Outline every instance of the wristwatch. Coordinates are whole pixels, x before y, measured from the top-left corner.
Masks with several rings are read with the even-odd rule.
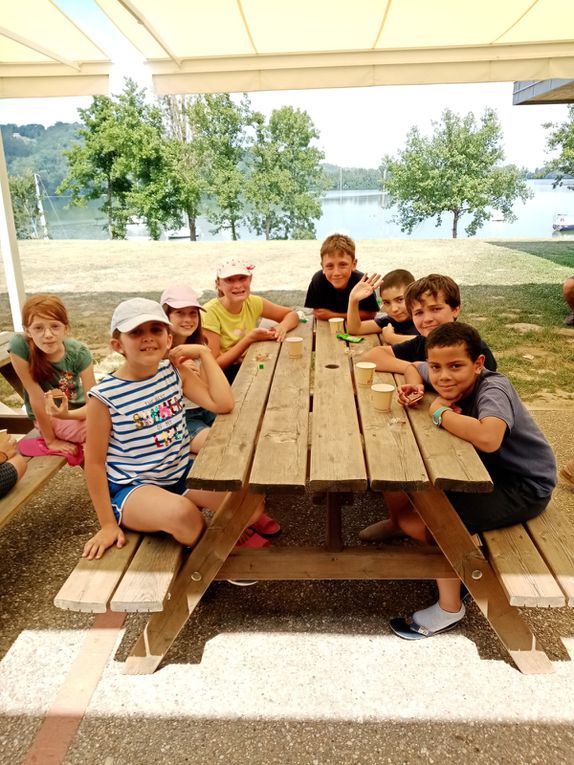
[[[442,419],[443,415],[446,411],[452,411],[450,407],[446,406],[440,406],[432,415],[432,419],[434,424],[438,427],[440,427],[442,423]]]

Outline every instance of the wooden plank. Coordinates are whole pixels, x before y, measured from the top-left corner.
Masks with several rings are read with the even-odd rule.
[[[65,457],[53,456],[36,457],[28,461],[27,471],[7,495],[0,499],[0,528],[7,523],[16,512],[23,505],[37,492],[67,463]]]
[[[138,612],[154,612],[161,611],[173,580],[183,561],[183,546],[169,535],[145,535],[136,553],[110,601],[110,610],[115,611]]]
[[[463,582],[520,671],[526,674],[541,674],[553,672],[552,664],[545,653],[536,648],[536,639],[520,616],[518,611],[510,605],[493,569],[480,550],[475,545],[469,533],[442,491],[432,488],[425,491],[408,493],[414,506],[452,567]]]
[[[217,574],[216,579],[255,579],[264,581],[287,580],[378,580],[431,579],[452,576],[454,571],[438,548],[422,546],[388,546],[374,548],[352,547],[339,552],[329,552],[321,547],[294,547],[253,550],[238,550],[231,553]]]
[[[367,478],[348,356],[346,345],[331,334],[328,322],[318,321],[316,331],[316,344],[311,444],[310,491],[364,491],[367,487]]]
[[[303,337],[303,352],[300,358],[289,358],[287,343],[283,344],[277,364],[269,397],[250,474],[249,485],[252,491],[267,493],[278,492],[301,493],[305,491],[307,471],[310,392],[310,378],[313,332],[313,321],[300,325],[289,334]]]
[[[260,342],[251,344],[232,387],[236,405],[231,413],[218,416],[210,430],[209,435],[194,463],[188,479],[188,486],[210,490],[235,491],[242,487],[247,477],[256,443],[260,422],[264,413],[275,366],[281,345],[275,342]]]
[[[394,396],[390,412],[381,412],[373,407],[370,386],[360,386],[355,382],[371,490],[405,490],[420,491],[431,485],[407,416],[404,409]],[[393,377],[388,373],[375,372],[374,382],[395,384]]]
[[[153,615],[149,620],[142,634],[133,647],[124,667],[127,674],[145,674],[153,672],[159,665],[175,639],[199,603],[203,595],[217,574],[261,500],[261,496],[241,490],[227,495],[224,501],[215,514],[212,522],[177,574],[171,589],[171,597],[166,603],[162,612]]]
[[[565,597],[524,527],[519,524],[510,527],[484,532],[483,536],[489,553],[489,559],[512,606],[539,607],[561,607],[565,605]]]
[[[565,508],[561,508],[552,500],[544,513],[529,521],[525,524],[536,546],[564,592],[569,606],[574,606],[574,521],[568,514]]]
[[[33,424],[27,415],[13,412],[5,412],[4,409],[0,415],[0,429],[5,429],[12,434],[29,434],[33,428]]]
[[[141,535],[135,532],[125,531],[126,543],[123,548],[113,547],[107,550],[102,559],[89,561],[82,557],[54,599],[55,606],[67,610],[72,610],[84,612],[102,613],[107,610],[108,603],[124,572],[134,555],[141,539]]]
[[[492,482],[474,447],[469,443],[435,426],[427,410],[436,396],[427,392],[423,400],[416,408],[405,408],[428,474],[435,488],[440,489],[467,492],[487,492],[492,490]],[[395,375],[397,387],[403,383],[403,375]]]

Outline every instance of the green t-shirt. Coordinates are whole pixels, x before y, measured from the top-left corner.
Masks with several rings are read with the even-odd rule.
[[[81,382],[80,375],[93,361],[91,353],[87,347],[79,341],[72,338],[64,338],[65,355],[60,361],[53,363],[54,375],[52,379],[39,381],[41,388],[45,391],[52,389],[62,390],[67,396],[70,408],[77,408],[85,403],[85,395]],[[10,341],[9,351],[29,363],[30,359],[27,339],[22,334],[15,334]],[[30,405],[28,394],[24,390],[24,400],[26,411],[29,417],[34,418],[34,414]]]

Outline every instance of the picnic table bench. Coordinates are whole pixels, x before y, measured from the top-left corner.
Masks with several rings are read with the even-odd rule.
[[[6,524],[20,508],[26,504],[30,498],[46,485],[49,480],[66,464],[66,458],[55,455],[27,458],[28,464],[26,472],[10,492],[0,499],[0,528]],[[37,432],[32,429],[32,423],[26,415],[16,412],[0,401],[0,429],[6,429],[8,433],[16,437],[26,434],[31,437]],[[11,363],[8,351],[8,344],[13,333],[4,331],[0,333],[0,373],[20,396],[23,391],[20,381]]]
[[[526,526],[536,557],[523,539],[523,526],[484,534],[484,545],[467,531],[443,491],[447,489],[481,492],[491,489],[490,478],[472,445],[432,425],[425,405],[406,411],[395,400],[388,414],[372,408],[369,388],[354,385],[350,348],[331,334],[328,324],[307,322],[291,332],[304,337],[302,358],[289,358],[287,346],[261,342],[250,347],[233,387],[236,403],[233,412],[219,416],[191,471],[189,485],[228,493],[202,538],[190,554],[166,536],[129,533],[126,548],[109,550],[100,561],[80,561],[54,600],[57,607],[83,611],[148,611],[153,613],[124,665],[127,673],[149,673],[156,669],[214,579],[296,580],[307,579],[431,579],[458,575],[520,670],[526,673],[552,672],[551,662],[536,646],[535,638],[514,605],[547,606],[572,605],[573,554],[574,527],[553,508]],[[342,506],[367,491],[406,490],[438,546],[393,545],[344,547]],[[326,545],[273,547],[259,550],[233,549],[263,493],[300,494],[307,491],[326,505]],[[361,350],[378,342],[378,336],[366,337]],[[392,381],[393,376],[375,372],[375,381]]]

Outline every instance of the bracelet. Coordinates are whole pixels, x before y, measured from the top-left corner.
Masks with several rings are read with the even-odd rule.
[[[1,450],[0,451],[0,455],[3,455],[4,459],[0,462],[0,464],[3,464],[9,461],[9,457],[7,453]]]

